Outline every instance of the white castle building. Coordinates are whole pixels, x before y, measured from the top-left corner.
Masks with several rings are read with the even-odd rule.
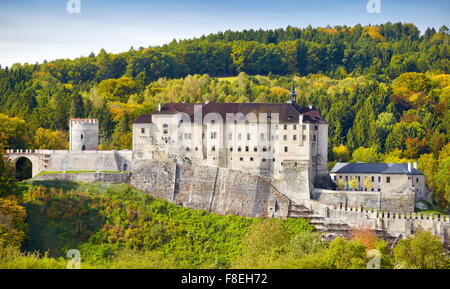
[[[273,178],[279,178],[283,171],[283,167],[295,167],[302,163],[309,166],[311,181],[317,182],[320,177],[329,177],[327,168],[328,140],[328,124],[314,107],[301,108],[296,103],[296,94],[293,86],[287,103],[282,104],[266,103],[169,103],[162,106],[153,114],[143,115],[134,121],[133,128],[133,159],[183,159],[206,165],[233,169]]]

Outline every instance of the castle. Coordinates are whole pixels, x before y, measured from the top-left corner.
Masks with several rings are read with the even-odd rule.
[[[302,108],[296,104],[296,93],[293,85],[289,102],[284,104],[260,103],[205,103],[201,104],[183,103],[170,103],[159,107],[157,112],[147,115],[143,115],[134,121],[133,128],[133,154],[135,159],[159,159],[163,156],[174,159],[186,159],[201,164],[210,166],[228,168],[276,179],[282,178],[284,169],[302,164],[307,166],[310,173],[310,180],[317,185],[321,180],[329,178],[327,169],[328,141],[328,124],[314,107]]]
[[[200,104],[170,103],[158,107],[156,112],[138,117],[133,123],[133,151],[98,151],[98,121],[94,119],[71,119],[70,124],[70,150],[64,151],[38,150],[8,150],[7,155],[14,163],[27,158],[32,164],[32,177],[39,180],[65,180],[91,182],[130,183],[136,187],[155,196],[183,206],[223,214],[230,214],[252,217],[305,217],[320,230],[333,234],[347,234],[351,228],[363,226],[376,231],[384,236],[397,238],[411,234],[420,228],[429,230],[440,236],[444,242],[450,242],[450,218],[444,216],[436,218],[414,214],[414,208],[423,200],[430,200],[423,174],[410,164],[352,164],[338,163],[329,174],[327,167],[328,157],[328,125],[317,109],[311,106],[305,108],[297,106],[295,89],[293,85],[288,102],[283,104],[253,103],[222,104],[208,102]],[[357,180],[355,185],[350,186],[350,179]]]

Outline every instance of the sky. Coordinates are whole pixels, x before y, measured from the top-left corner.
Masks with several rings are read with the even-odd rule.
[[[367,0],[217,0],[46,0],[0,0],[0,65],[4,67],[17,63],[33,63],[64,58],[74,58],[88,55],[92,52],[96,53],[103,48],[109,52],[117,53],[129,50],[131,46],[138,48],[165,44],[175,39],[187,39],[226,30],[263,29],[285,28],[289,25],[297,27],[335,25],[378,24],[390,21],[413,23],[423,32],[428,26],[438,29],[443,25],[450,27],[450,0],[369,0],[379,1],[381,9],[380,13],[369,13],[367,9]],[[72,9],[67,9],[67,3],[71,4]]]

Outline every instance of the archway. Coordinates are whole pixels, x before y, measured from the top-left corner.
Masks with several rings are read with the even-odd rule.
[[[21,157],[16,161],[15,165],[16,169],[16,179],[17,179],[21,181],[25,180],[30,179],[33,177],[32,164],[31,160],[25,157]]]

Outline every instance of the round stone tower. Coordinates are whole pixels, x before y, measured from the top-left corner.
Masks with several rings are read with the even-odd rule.
[[[98,150],[98,138],[99,124],[97,119],[70,119],[70,150],[73,151]]]

